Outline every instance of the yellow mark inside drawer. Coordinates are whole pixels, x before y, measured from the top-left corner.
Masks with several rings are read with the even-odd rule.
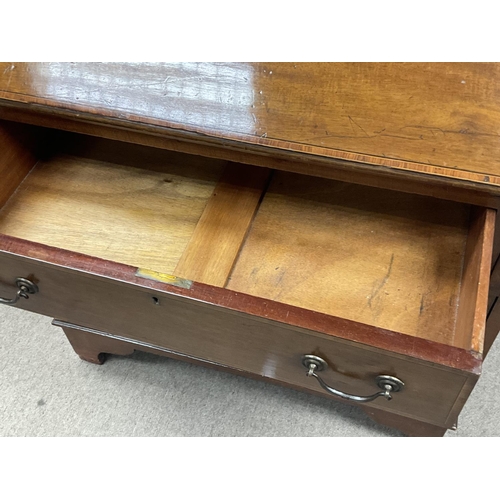
[[[187,289],[191,288],[193,281],[177,277],[176,276],[158,272],[151,270],[142,268],[138,268],[135,274],[136,276],[149,279],[160,282],[169,284],[183,288]]]

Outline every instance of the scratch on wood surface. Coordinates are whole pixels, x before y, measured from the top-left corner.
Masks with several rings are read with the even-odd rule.
[[[362,137],[354,127],[354,125],[362,131],[365,139],[373,139],[383,137],[407,140],[410,141],[433,140],[439,139],[441,134],[443,138],[448,134],[457,134],[470,136],[471,139],[475,137],[489,137],[498,138],[500,134],[496,133],[484,133],[471,130],[468,128],[464,128],[457,130],[450,130],[432,126],[414,125],[408,125],[398,128],[391,132],[385,129],[377,130],[370,134],[354,120],[348,115],[349,122],[354,135],[339,134],[335,134],[330,131],[321,137],[315,136],[302,139],[303,142],[308,143],[320,140],[340,139],[358,139]],[[409,131],[408,135],[405,131]]]
[[[280,285],[285,275],[286,271],[284,268],[277,273],[275,285],[276,286]]]
[[[15,68],[15,66],[14,64],[10,64],[12,65],[6,67],[3,72],[3,74],[9,73],[9,78],[6,85],[6,89],[8,89],[10,86],[11,79],[12,77],[12,73]]]
[[[458,134],[474,136],[492,137],[496,138],[500,136],[500,134],[496,133],[487,133],[474,131],[467,128],[463,128],[456,130],[444,129],[437,127],[418,125],[408,125],[398,129],[402,131],[406,129],[417,129],[419,130],[430,131],[434,137],[436,132],[441,132],[444,136],[447,134]]]
[[[390,276],[394,259],[394,252],[391,256],[390,262],[386,273],[383,279],[379,282],[375,282],[371,293],[368,297],[368,304],[371,309],[372,305],[372,302],[376,297],[385,285],[387,282]]]
[[[370,137],[368,133],[353,119],[352,118],[352,117],[348,115],[348,119],[350,120],[351,128],[353,128],[353,133],[354,131],[353,124],[357,126],[360,130],[361,129],[364,134],[368,137]]]

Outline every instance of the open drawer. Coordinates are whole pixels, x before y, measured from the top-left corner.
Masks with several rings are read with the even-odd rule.
[[[309,353],[326,361],[322,375],[325,382],[348,394],[369,395],[380,390],[375,383],[379,374],[403,380],[402,390],[389,401],[381,396],[365,404],[443,427],[452,427],[480,372],[495,216],[493,210],[437,199],[248,166],[74,134],[34,128],[33,140],[43,137],[43,148],[32,155],[24,132],[5,123],[2,140],[10,149],[3,155],[0,170],[7,180],[0,191],[0,297],[15,297],[17,278],[29,279],[39,287],[35,295],[20,298],[15,305],[87,329],[92,329],[145,346],[154,347],[319,393],[326,393],[314,376],[306,377],[303,356]]]

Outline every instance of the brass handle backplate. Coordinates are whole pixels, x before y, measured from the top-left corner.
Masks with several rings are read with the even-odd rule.
[[[384,397],[388,400],[392,400],[392,393],[398,392],[402,390],[404,386],[403,381],[393,376],[385,375],[378,375],[375,379],[376,385],[382,390],[374,394],[366,396],[361,396],[349,394],[333,388],[327,385],[317,373],[326,369],[328,365],[321,357],[309,354],[303,356],[302,363],[308,370],[306,375],[316,378],[321,387],[331,394],[347,400],[363,403],[371,402],[379,397]]]
[[[8,299],[0,298],[0,304],[12,305],[18,302],[19,298],[29,299],[29,295],[36,294],[39,290],[37,285],[31,281],[25,278],[16,278],[16,285],[18,289],[16,296],[12,299]]]

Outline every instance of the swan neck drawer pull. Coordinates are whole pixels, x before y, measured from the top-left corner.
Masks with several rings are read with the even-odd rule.
[[[38,286],[30,280],[23,278],[16,278],[16,285],[18,289],[16,296],[12,299],[8,299],[0,298],[0,304],[12,305],[18,302],[19,298],[29,299],[29,294],[34,294],[38,292]]]
[[[378,375],[375,380],[376,384],[382,390],[374,394],[367,396],[359,396],[346,393],[328,386],[317,373],[326,369],[328,365],[321,357],[309,354],[303,356],[302,363],[308,370],[306,375],[314,377],[318,382],[327,392],[344,399],[361,403],[365,403],[370,402],[379,397],[384,397],[388,400],[392,400],[392,393],[401,391],[404,385],[403,381],[395,377],[387,375]]]

